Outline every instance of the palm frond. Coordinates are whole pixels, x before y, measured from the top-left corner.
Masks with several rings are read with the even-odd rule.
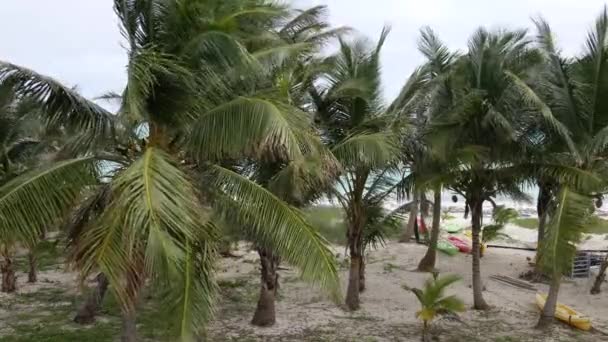
[[[576,245],[579,241],[593,205],[591,198],[577,193],[567,186],[563,186],[560,190],[557,196],[557,207],[550,214],[550,219],[546,235],[541,246],[541,265],[549,274],[559,275],[563,274],[571,268],[573,258],[576,252]]]
[[[26,68],[0,60],[0,83],[10,83],[17,95],[35,102],[41,109],[44,118],[48,125],[64,125],[82,133],[86,132],[93,137],[109,136],[113,130],[114,120],[113,115],[98,105],[84,98],[73,89],[68,88],[52,78],[44,76]]]
[[[0,188],[0,229],[2,236],[13,235],[25,242],[30,243],[36,240],[43,229],[57,224],[79,197],[82,191],[88,186],[96,185],[97,177],[93,158],[81,158],[59,162],[26,173],[12,180]]]
[[[379,132],[377,133],[363,133],[355,134],[345,139],[340,143],[332,148],[332,153],[344,167],[351,168],[349,167],[366,166],[372,168],[380,168],[396,160],[399,152],[398,148],[389,132]]]
[[[213,166],[208,174],[212,182],[221,190],[222,196],[216,206],[219,210],[224,210],[226,215],[238,220],[242,226],[248,228],[255,240],[263,245],[270,246],[289,263],[299,268],[303,279],[314,282],[330,292],[335,299],[339,298],[340,288],[335,260],[326,240],[306,221],[302,212],[288,205],[264,188],[244,177],[234,172],[218,166]]]
[[[133,281],[134,277],[149,276],[160,289],[171,288],[173,279],[189,287],[187,292],[182,288],[179,293],[171,297],[174,305],[179,305],[181,309],[169,308],[184,313],[174,317],[181,328],[186,320],[188,329],[194,329],[206,320],[213,308],[209,306],[214,290],[212,274],[196,273],[196,278],[192,278],[192,264],[199,261],[205,267],[201,269],[209,271],[210,260],[200,260],[212,256],[208,253],[202,256],[191,246],[198,241],[204,241],[211,249],[218,237],[213,225],[206,224],[205,210],[199,205],[198,196],[191,180],[165,152],[149,146],[140,159],[116,176],[111,183],[112,200],[101,216],[79,239],[77,248],[82,256],[82,275],[86,276],[97,266],[107,276],[122,307],[133,308],[135,298],[125,285]],[[202,298],[209,298],[199,303],[191,302]]]

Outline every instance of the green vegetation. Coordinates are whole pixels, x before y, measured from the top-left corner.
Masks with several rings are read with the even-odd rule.
[[[596,216],[592,216],[581,230],[581,232],[591,234],[608,234],[608,220]],[[539,222],[537,218],[517,218],[513,220],[514,224],[523,228],[532,229],[538,229],[538,222]]]
[[[360,292],[366,289],[366,253],[398,235],[407,243],[419,213],[426,216],[434,204],[430,245],[419,269],[433,270],[441,215],[441,192],[444,187],[465,197],[472,224],[472,284],[474,308],[489,309],[483,295],[480,254],[483,206],[502,195],[521,200],[523,185],[539,184],[538,220],[515,220],[524,227],[540,226],[537,263],[552,279],[548,300],[539,325],[551,324],[562,273],[568,269],[582,232],[608,232],[607,221],[597,218],[586,221],[608,188],[608,8],[600,14],[580,54],[564,57],[547,22],[535,19],[536,33],[523,29],[475,29],[464,51],[451,51],[428,26],[421,29],[418,50],[426,59],[411,75],[396,98],[386,102],[382,92],[381,55],[391,29],[385,27],[375,42],[344,27],[331,27],[325,5],[299,10],[293,4],[266,0],[114,0],[114,6],[126,53],[126,82],[119,93],[102,96],[117,102],[114,113],[81,95],[77,89],[9,61],[0,61],[0,252],[3,292],[16,292],[16,270],[51,270],[67,264],[83,279],[96,278],[98,286],[83,298],[57,289],[7,296],[23,307],[39,302],[43,307],[17,314],[8,324],[17,340],[110,340],[120,333],[124,342],[142,338],[190,342],[203,339],[220,295],[229,301],[227,314],[241,314],[258,303],[252,324],[263,326],[274,325],[280,262],[298,268],[301,278],[327,291],[336,302],[342,300],[338,267],[329,242],[347,246],[348,254],[341,266],[349,271],[345,302],[349,311],[360,308]],[[250,240],[259,255],[260,282],[239,279],[218,284],[218,250],[227,257],[235,240]],[[457,298],[441,296],[444,288],[457,280],[450,276],[429,280],[423,290],[413,289],[423,308],[418,314],[426,326],[439,312],[460,310]],[[101,309],[106,319],[89,329],[73,325],[60,328],[74,310],[92,322]],[[493,233],[514,217],[513,211],[497,211]],[[412,202],[389,211],[386,204],[411,198]],[[309,207],[328,197],[336,207]],[[372,321],[376,318],[352,314],[350,320]],[[58,239],[51,243],[45,234],[58,231]],[[598,277],[600,285],[608,264],[607,258]],[[388,274],[397,268],[387,262],[384,269]],[[410,211],[406,230],[404,222],[406,209]]]

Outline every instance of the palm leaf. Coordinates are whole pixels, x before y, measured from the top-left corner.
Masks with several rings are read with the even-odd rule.
[[[576,245],[580,240],[592,207],[592,202],[590,198],[577,193],[572,190],[567,186],[563,186],[557,197],[557,208],[550,214],[551,216],[543,243],[541,245],[540,255],[541,265],[548,273],[559,275],[563,274],[571,269],[572,261],[576,252]]]
[[[93,158],[81,158],[58,162],[45,167],[28,172],[0,187],[0,230],[2,236],[18,236],[18,239],[30,243],[36,240],[43,229],[53,226],[65,215],[67,210],[73,205],[80,195],[82,190],[88,186],[95,185],[97,181]]]
[[[270,246],[283,258],[289,263],[299,268],[304,279],[318,284],[323,288],[329,291],[336,300],[339,296],[340,289],[335,260],[326,240],[305,220],[302,212],[288,205],[264,188],[244,177],[234,172],[218,166],[213,166],[208,175],[215,186],[221,189],[222,195],[217,206],[227,216],[238,220],[261,245]]]
[[[6,62],[0,60],[0,83],[6,82],[12,85],[18,95],[36,102],[42,110],[44,117],[49,125],[65,125],[81,132],[86,132],[92,136],[109,136],[113,127],[113,116],[103,108],[79,95],[75,90],[66,87],[50,77],[44,76],[26,68]]]

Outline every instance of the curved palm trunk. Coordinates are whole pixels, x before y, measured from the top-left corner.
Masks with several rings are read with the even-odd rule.
[[[75,323],[82,324],[89,324],[94,322],[97,314],[101,308],[102,303],[108,288],[109,282],[107,278],[104,273],[99,273],[96,278],[97,284],[95,288],[88,296],[83,306],[79,310],[73,320]]]
[[[136,314],[135,309],[131,309],[133,310],[123,311],[122,316],[122,325],[121,342],[136,342],[137,340],[136,318]]]
[[[591,294],[599,294],[601,291],[601,285],[604,281],[606,276],[606,271],[608,267],[608,254],[607,254],[601,265],[599,274],[598,275],[595,280],[594,284],[590,291]]]
[[[137,342],[136,315],[136,307],[135,303],[138,301],[141,289],[145,282],[145,276],[143,258],[135,261],[136,262],[135,267],[130,271],[132,272],[126,283],[126,292],[133,304],[130,308],[123,308],[122,313],[122,327],[121,342]]]
[[[411,237],[414,233],[416,221],[418,213],[419,202],[418,199],[418,194],[414,193],[413,200],[411,204],[409,216],[407,224],[402,235],[399,240],[399,242],[407,243],[411,241]]]
[[[435,269],[436,255],[436,249],[438,240],[440,224],[441,214],[441,197],[442,187],[440,186],[435,190],[434,195],[433,219],[429,245],[425,255],[420,262],[418,266],[418,271],[427,272],[431,272]]]
[[[471,206],[472,228],[472,252],[473,256],[472,261],[472,282],[474,301],[474,308],[478,310],[485,310],[489,308],[483,297],[482,290],[483,292],[483,286],[481,276],[481,269],[480,264],[481,250],[480,235],[481,231],[482,209],[483,200],[478,197],[470,201]]]
[[[260,293],[256,309],[251,324],[264,327],[274,325],[276,321],[275,303],[277,290],[279,285],[277,271],[279,263],[279,258],[273,254],[272,250],[265,248],[258,248],[258,253],[260,257],[261,273],[261,282]]]
[[[28,283],[36,283],[37,281],[37,260],[35,252],[31,249],[28,254],[28,263],[29,267],[28,272]]]
[[[365,277],[365,267],[366,269],[365,257],[363,254],[359,265],[359,291],[361,292],[365,291],[366,287],[365,282],[366,278]]]
[[[2,280],[1,291],[7,293],[13,293],[16,289],[16,277],[13,262],[9,256],[5,255],[1,266]]]
[[[537,324],[537,328],[542,329],[546,328],[554,322],[555,318],[554,319],[557,304],[558,294],[561,282],[561,275],[557,274],[553,274],[552,280],[546,302],[541,314],[540,318]]]

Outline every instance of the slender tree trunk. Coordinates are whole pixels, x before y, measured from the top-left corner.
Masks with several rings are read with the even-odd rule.
[[[425,217],[428,217],[429,215],[429,202],[427,198],[426,197],[426,193],[424,192],[423,191],[420,195],[420,207],[421,215]]]
[[[425,255],[420,262],[418,266],[418,270],[424,272],[431,272],[435,269],[436,255],[436,250],[438,239],[440,226],[441,212],[441,199],[442,187],[440,186],[435,190],[434,195],[433,219],[429,245]]]
[[[481,277],[480,256],[481,258],[481,245],[480,240],[482,208],[483,200],[479,197],[471,200],[472,222],[472,252],[473,256],[472,261],[472,282],[474,301],[474,308],[478,310],[485,310],[489,308],[483,297],[482,290],[483,292],[483,285]]]
[[[542,242],[544,238],[549,206],[551,201],[551,188],[547,183],[543,182],[538,182],[539,190],[537,202],[537,215],[539,220],[537,240],[537,250],[535,258],[536,268],[536,273],[541,275],[542,271],[540,268],[541,260],[540,261],[541,255]]]
[[[4,260],[1,267],[2,279],[2,283],[1,290],[2,292],[11,293],[16,290],[16,277],[13,262],[11,258],[7,256],[4,256]]]
[[[121,342],[136,342],[138,338],[137,336],[136,317],[137,303],[140,295],[141,289],[144,285],[146,276],[145,271],[144,261],[143,257],[140,255],[134,257],[133,261],[134,263],[129,277],[127,278],[125,291],[127,295],[132,301],[131,306],[123,309],[122,312],[122,327]]]
[[[608,267],[608,254],[607,254],[601,265],[599,274],[598,274],[596,278],[593,286],[590,291],[591,294],[599,294],[601,291],[601,285],[604,281],[606,276],[606,270]]]
[[[122,316],[122,325],[121,342],[137,342],[136,316],[136,312],[134,308],[132,309],[123,311]]]
[[[465,200],[465,204],[464,217],[465,220],[468,219],[469,214],[470,210],[470,205],[468,200]]]
[[[97,284],[94,290],[90,292],[83,306],[79,310],[74,318],[74,322],[81,324],[89,324],[94,322],[97,314],[101,308],[104,298],[108,288],[109,282],[107,278],[104,273],[99,273],[96,278]]]
[[[29,266],[28,275],[28,283],[36,283],[37,281],[37,258],[35,253],[33,249],[31,249],[28,254],[28,262]]]
[[[258,248],[258,253],[260,257],[261,271],[261,282],[260,293],[256,309],[251,324],[263,327],[275,325],[276,320],[275,303],[278,286],[278,277],[277,270],[279,263],[279,259],[273,254],[272,250],[265,248]]]
[[[418,198],[418,194],[414,192],[413,200],[411,205],[410,210],[408,221],[402,236],[400,237],[399,242],[407,243],[411,241],[411,237],[414,233],[416,221],[418,214],[419,203]]]
[[[555,314],[557,303],[558,296],[561,280],[561,274],[553,274],[552,280],[546,302],[537,325],[537,328],[542,329],[549,327],[553,323],[555,319]]]
[[[345,302],[349,310],[353,311],[358,309],[360,306],[361,281],[362,277],[361,272],[364,271],[363,259],[362,236],[365,219],[360,208],[359,210],[353,210],[353,216],[348,228],[348,239],[350,259],[350,263],[349,278]]]
[[[365,271],[366,267],[365,258],[363,254],[360,261],[359,274],[359,291],[361,292],[365,291],[366,286],[365,281],[366,280],[365,275]]]
[[[353,311],[359,309],[360,305],[360,300],[359,296],[360,290],[360,284],[359,286],[360,277],[359,273],[361,269],[361,265],[362,257],[358,255],[351,254],[350,259],[350,263],[349,280],[347,289],[346,300],[346,304],[349,310]]]

